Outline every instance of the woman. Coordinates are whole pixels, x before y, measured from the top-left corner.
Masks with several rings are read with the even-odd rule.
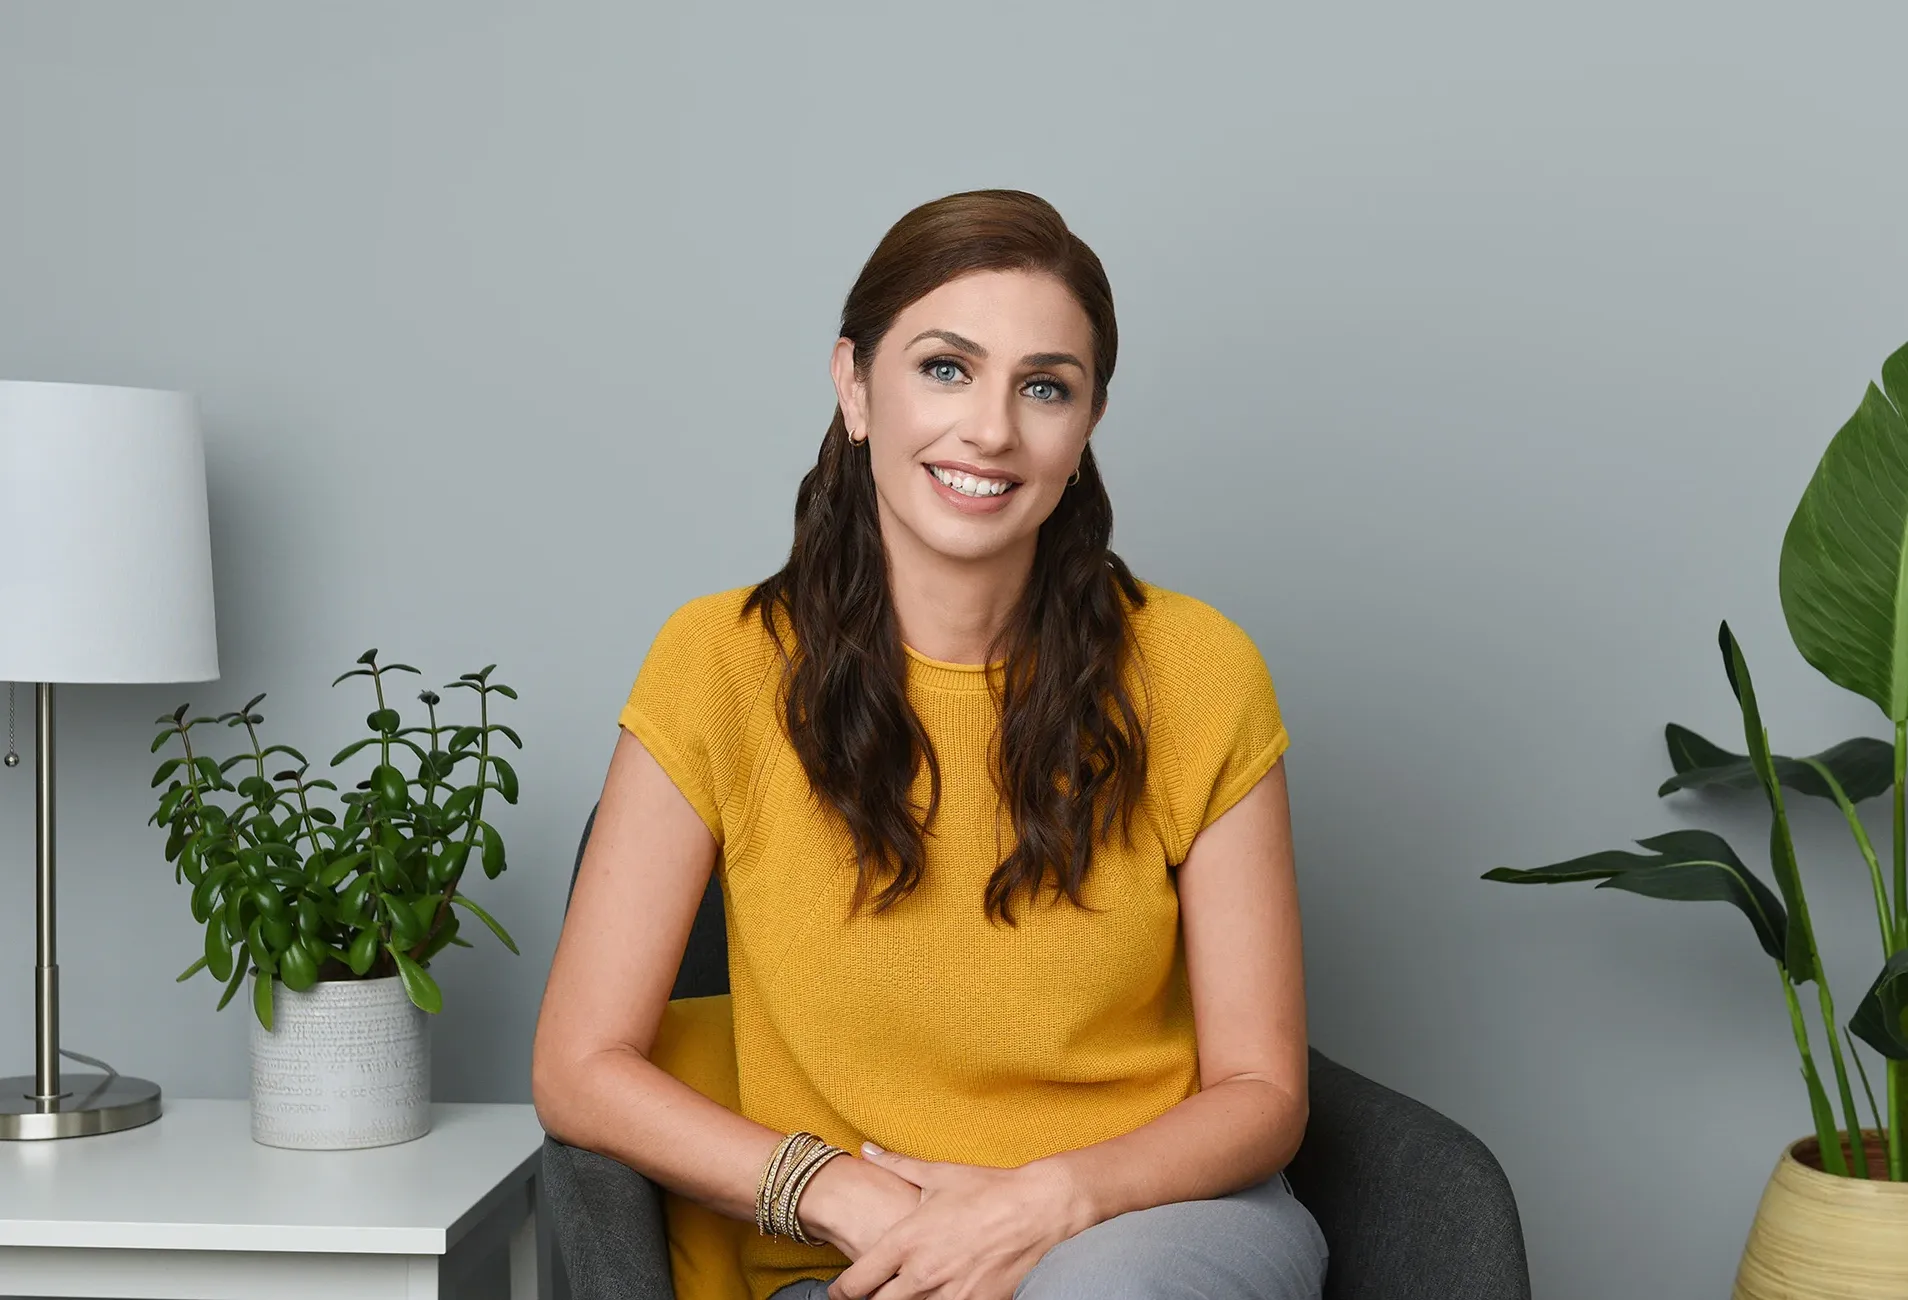
[[[1307,1065],[1300,936],[1283,763],[1287,739],[1267,669],[1248,636],[1207,604],[1137,581],[1108,547],[1112,510],[1088,441],[1105,408],[1118,343],[1111,294],[1099,260],[1042,199],[998,189],[952,195],[912,210],[887,232],[849,293],[831,362],[839,407],[799,491],[789,563],[762,584],[695,599],[666,620],[637,676],[549,979],[535,1042],[533,1091],[544,1126],[561,1140],[612,1155],[689,1200],[758,1226],[740,1250],[751,1300],[1205,1296],[1254,1300],[1317,1300],[1326,1243],[1282,1175],[1305,1130]],[[700,895],[719,868],[727,906],[739,1109],[720,1105],[648,1061]]]

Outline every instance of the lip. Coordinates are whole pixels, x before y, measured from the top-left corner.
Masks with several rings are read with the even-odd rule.
[[[999,469],[989,470],[964,462],[944,461],[928,462],[929,466],[972,475],[977,478],[996,480],[1003,480],[1017,484],[1023,481],[1021,477],[1009,471]]]
[[[961,513],[975,515],[995,513],[1005,509],[1012,498],[1016,487],[998,495],[985,497],[972,497],[966,496],[943,484],[932,471],[932,467],[924,464],[923,469],[927,475],[931,488],[939,498]],[[956,468],[954,462],[935,462],[939,467],[950,469]],[[1021,480],[1013,479],[1017,485]],[[962,472],[975,472],[970,469]]]

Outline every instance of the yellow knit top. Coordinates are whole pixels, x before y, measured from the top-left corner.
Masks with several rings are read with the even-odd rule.
[[[747,587],[707,595],[677,609],[658,632],[619,718],[662,766],[715,836],[726,907],[737,1092],[741,1113],[779,1132],[807,1130],[855,1154],[864,1139],[917,1158],[1009,1167],[1132,1131],[1198,1090],[1198,1065],[1173,872],[1198,832],[1234,804],[1274,765],[1289,743],[1267,667],[1248,635],[1207,603],[1145,583],[1145,602],[1132,611],[1137,654],[1127,680],[1148,735],[1148,775],[1132,841],[1097,844],[1083,887],[1084,911],[1047,889],[1035,903],[1016,893],[1011,928],[986,917],[982,891],[1014,840],[987,764],[997,713],[985,666],[940,662],[907,648],[907,697],[933,743],[942,773],[941,806],[927,832],[924,877],[913,893],[881,915],[847,915],[856,877],[850,834],[812,794],[781,720],[779,653],[756,612],[740,615]],[[837,1250],[762,1237],[750,1225],[739,1239],[742,1271],[752,1300],[802,1277],[830,1278],[848,1263]],[[929,776],[923,763],[912,796],[925,810]]]

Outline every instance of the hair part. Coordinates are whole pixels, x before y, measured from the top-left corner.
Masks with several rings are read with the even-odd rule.
[[[893,610],[870,457],[851,443],[839,405],[796,495],[794,541],[785,566],[752,589],[743,611],[755,610],[783,652],[783,722],[816,797],[840,816],[852,836],[857,864],[856,909],[880,883],[874,911],[883,912],[918,887],[925,865],[924,832],[940,808],[940,768],[928,736],[906,697],[906,658]],[[1145,602],[1137,580],[1110,547],[1112,505],[1089,446],[1079,462],[1079,475],[1040,528],[1030,578],[985,659],[1004,668],[988,675],[1001,718],[992,753],[995,781],[1018,836],[984,891],[987,914],[1012,924],[1015,894],[1036,898],[1047,883],[1078,906],[1095,844],[1106,840],[1117,818],[1126,837],[1142,791],[1147,757],[1145,731],[1124,680],[1132,651],[1129,610]],[[844,302],[839,335],[852,341],[855,371],[865,377],[881,341],[904,308],[956,277],[979,271],[1021,270],[1053,275],[1066,285],[1088,318],[1092,335],[1092,412],[1103,411],[1118,349],[1112,293],[1099,259],[1046,201],[1024,191],[989,189],[953,194],[919,206],[894,223],[867,260]],[[909,793],[923,762],[929,773],[929,806],[917,822]],[[795,644],[783,641],[779,610]]]

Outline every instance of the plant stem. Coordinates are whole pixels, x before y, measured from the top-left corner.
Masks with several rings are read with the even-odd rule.
[[[1893,850],[1894,854],[1894,930],[1899,939],[1908,928],[1908,825],[1904,825],[1908,807],[1904,803],[1904,796],[1908,789],[1908,721],[1898,721],[1895,725],[1894,750]]]
[[[1825,782],[1848,824],[1870,872],[1884,952],[1884,960],[1896,951],[1898,928],[1878,857],[1855,806],[1831,771],[1814,758],[1805,758],[1800,761],[1814,769]]]
[[[1814,1062],[1802,1010],[1786,968],[1778,966],[1796,1042],[1802,1060],[1802,1069],[1808,1093],[1824,1170],[1830,1174],[1846,1176],[1847,1170],[1835,1125],[1835,1121]]]
[[[1860,1120],[1851,1089],[1838,1033],[1838,1023],[1826,972],[1821,968],[1819,958],[1816,976],[1819,1004],[1824,1023],[1851,1149],[1851,1160],[1855,1177],[1865,1179],[1869,1177]]]
[[[475,848],[477,829],[481,823],[481,811],[485,792],[484,785],[489,764],[488,743],[487,699],[490,688],[481,680],[476,685],[480,700],[479,763],[477,774],[478,787],[466,823],[466,867],[470,851]],[[443,887],[438,907],[424,936],[408,953],[414,958],[434,938],[451,908],[451,898],[455,894],[464,868],[460,868]]]
[[[1890,1059],[1885,1064],[1886,1089],[1890,1119],[1888,1127],[1888,1154],[1890,1179],[1899,1182],[1908,1182],[1908,1151],[1904,1151],[1904,1115],[1908,1113],[1908,1061]]]
[[[1904,795],[1908,792],[1908,720],[1896,720],[1893,742],[1893,836],[1894,896],[1893,901],[1895,946],[1890,956],[1908,939],[1908,827],[1905,823]],[[1908,1183],[1908,1062],[1891,1059],[1885,1065],[1889,1117],[1888,1132],[1889,1172],[1891,1180]]]
[[[1878,1132],[1887,1132],[1872,1088],[1855,1041],[1845,1027],[1842,1034],[1847,1041],[1850,1057],[1854,1062]]]
[[[386,707],[381,680],[382,669],[374,663],[371,666],[375,692],[379,711],[382,712]],[[388,766],[390,762],[390,736],[380,728],[381,763]]]
[[[1781,852],[1794,867],[1793,882],[1792,919],[1799,923],[1806,936],[1821,1010],[1845,1122],[1850,1134],[1853,1160],[1862,1177],[1866,1177],[1866,1158],[1860,1135],[1860,1122],[1840,1045],[1837,1020],[1827,974],[1815,938],[1780,783],[1773,778],[1773,773],[1764,773],[1764,783],[1773,814],[1771,855]],[[1839,1135],[1824,1147],[1824,1168],[1835,1174],[1845,1170],[1828,1168],[1827,1145],[1834,1145],[1836,1165],[1842,1164]],[[1799,1027],[1801,1012],[1785,970],[1784,982]],[[1832,1114],[1817,1115],[1818,1129],[1825,1116],[1832,1130],[1834,1123]],[[1819,1074],[1815,1074],[1812,1095],[1821,1089]],[[1767,734],[1764,730],[1762,753],[1768,753]],[[1802,1042],[1807,1056],[1805,1029]],[[1812,1058],[1808,1069],[1814,1073]]]

